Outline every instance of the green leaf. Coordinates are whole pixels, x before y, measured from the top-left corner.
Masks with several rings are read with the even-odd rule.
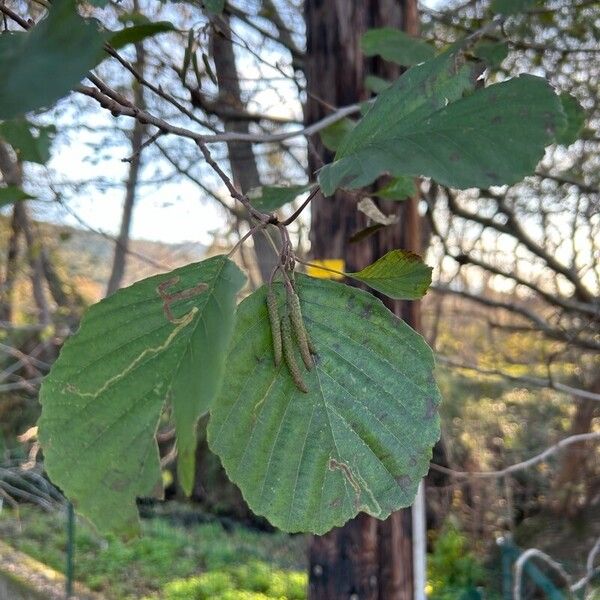
[[[378,197],[383,199],[401,201],[413,196],[417,193],[415,182],[413,177],[403,176],[395,177],[385,186],[374,193]]]
[[[274,367],[271,337],[265,299],[265,286],[240,303],[224,388],[212,407],[208,430],[209,445],[220,457],[230,479],[238,485],[252,510],[286,532],[311,531],[321,535],[363,511],[382,519],[396,509],[412,504],[420,479],[426,474],[433,444],[439,437],[439,420],[436,408],[441,398],[433,378],[433,355],[421,337],[384,307],[380,301],[364,291],[330,281],[297,275],[296,280],[306,327],[316,349],[315,368],[302,374],[309,393],[298,391],[285,366]],[[281,311],[286,306],[281,285],[275,285]]]
[[[493,85],[464,97],[464,93],[471,90],[470,68],[465,65],[457,73],[454,66],[455,56],[447,54],[409,70],[390,88],[377,97],[372,108],[344,140],[336,155],[336,160],[322,169],[319,174],[319,182],[324,195],[331,195],[338,187],[359,188],[370,184],[385,173],[395,176],[409,175],[431,177],[442,184],[459,188],[486,187],[514,183],[533,172],[547,145],[552,141],[556,131],[563,126],[564,118],[559,99],[544,79],[526,75]]]
[[[365,78],[365,87],[370,91],[376,94],[380,93],[391,86],[392,82],[377,76],[370,75]]]
[[[204,6],[208,12],[213,14],[217,14],[221,13],[224,9],[225,5],[225,0],[203,0]]]
[[[49,11],[48,16],[27,33],[0,35],[0,77],[2,81],[0,88],[0,119],[9,119],[43,107],[51,106],[84,78],[87,72],[101,60],[104,37],[94,22],[84,20],[78,15],[75,0],[56,0]]]
[[[306,185],[278,186],[263,186],[252,190],[248,193],[248,197],[255,208],[264,212],[271,212],[280,208],[284,205],[293,201],[300,195],[311,189],[312,185],[308,184]]]
[[[507,42],[479,42],[473,49],[473,54],[478,58],[482,60],[492,67],[499,67],[504,59],[508,56],[509,49]]]
[[[319,132],[320,137],[323,144],[330,151],[335,152],[341,144],[343,140],[355,126],[356,122],[347,118],[343,118],[331,124]]]
[[[435,55],[434,48],[422,39],[412,37],[400,30],[392,28],[369,29],[361,38],[361,48],[366,56],[373,56],[378,55],[387,60],[403,66],[412,66],[430,59]]]
[[[0,188],[0,208],[12,204],[16,202],[25,200],[30,199],[34,199],[35,197],[30,195],[17,186],[8,186],[6,187]]]
[[[421,257],[409,251],[401,250],[393,250],[357,273],[348,273],[349,276],[366,284],[370,287],[394,299],[404,299],[413,300],[422,298],[431,284],[432,268],[426,265]]]
[[[492,0],[490,7],[492,11],[497,14],[512,15],[526,11],[535,6],[538,2],[538,0]]]
[[[50,149],[56,130],[54,126],[45,126],[41,127],[33,125],[24,119],[14,119],[0,123],[0,137],[12,146],[21,161],[26,161],[44,164],[50,159]],[[35,131],[36,135],[31,131]]]
[[[209,407],[221,384],[227,349],[234,323],[235,297],[246,279],[240,271],[226,256],[217,256],[139,282],[114,294],[91,307],[84,317],[78,332],[66,342],[41,390],[42,415],[39,422],[40,441],[44,450],[46,468],[53,481],[60,486],[80,511],[103,532],[113,531],[123,535],[136,533],[138,526],[135,498],[162,492],[157,445],[154,436],[165,401],[169,400],[173,408],[177,437],[179,476],[188,493],[193,479],[197,420]]]
[[[160,33],[168,32],[176,30],[175,26],[171,23],[167,21],[160,21],[158,22],[144,23],[127,27],[119,31],[111,33],[108,42],[117,50],[131,43],[136,43]]]
[[[557,143],[567,146],[575,142],[578,138],[582,130],[585,123],[586,115],[584,110],[575,98],[571,95],[567,93],[562,93],[559,97],[566,118],[566,122],[564,127],[558,131],[556,138]]]

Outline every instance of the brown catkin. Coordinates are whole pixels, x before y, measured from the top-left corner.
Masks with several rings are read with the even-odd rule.
[[[290,315],[290,319],[298,344],[303,361],[307,369],[311,370],[314,365],[309,346],[308,336],[303,319],[298,295],[293,291],[288,290],[287,297],[287,302]]]
[[[271,330],[275,365],[277,367],[281,364],[282,356],[282,340],[281,323],[278,312],[278,304],[277,299],[271,288],[269,288],[266,299],[269,318]]]
[[[297,388],[304,393],[308,393],[308,389],[305,384],[294,355],[294,345],[293,343],[290,322],[287,316],[284,316],[281,321],[281,327],[283,350],[283,355],[290,374]]]

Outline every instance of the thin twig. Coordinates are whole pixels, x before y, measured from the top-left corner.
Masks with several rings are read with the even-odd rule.
[[[435,470],[449,475],[453,477],[464,478],[499,478],[531,467],[544,461],[552,455],[570,445],[583,442],[600,440],[600,431],[574,435],[563,439],[557,443],[547,448],[542,452],[527,460],[512,465],[503,469],[495,471],[475,471],[471,472],[465,471],[457,471],[434,463],[430,463],[431,468]]]
[[[130,163],[141,154],[142,151],[147,147],[158,140],[161,136],[166,134],[161,130],[159,130],[145,141],[141,145],[138,150],[128,157],[121,159],[121,162],[125,162]]]
[[[281,223],[283,226],[287,226],[294,222],[299,216],[302,212],[320,191],[320,187],[316,187],[309,195],[299,208],[287,219]]]

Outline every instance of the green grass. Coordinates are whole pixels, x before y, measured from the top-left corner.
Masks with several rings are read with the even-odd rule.
[[[84,522],[78,521],[76,529],[75,578],[92,589],[100,592],[110,599],[160,598],[166,600],[227,600],[231,598],[242,600],[257,600],[271,598],[294,600],[305,598],[307,581],[304,572],[305,538],[278,533],[261,533],[237,526],[228,532],[218,523],[192,525],[185,528],[172,525],[163,520],[151,520],[142,522],[143,534],[140,538],[125,542],[116,538],[101,538]],[[45,513],[30,507],[23,507],[18,518],[9,510],[0,512],[0,539],[63,573],[66,559],[66,515],[62,513]]]

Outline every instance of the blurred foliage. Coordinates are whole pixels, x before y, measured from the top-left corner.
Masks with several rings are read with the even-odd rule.
[[[126,600],[160,593],[158,597],[163,598],[162,592],[175,594],[180,589],[187,589],[180,580],[189,581],[190,589],[204,590],[212,580],[230,576],[238,589],[253,591],[286,589],[290,599],[299,598],[298,593],[303,577],[298,571],[304,568],[305,537],[291,536],[280,533],[263,533],[236,526],[225,529],[219,522],[187,524],[185,528],[161,520],[142,521],[143,536],[126,542],[113,537],[101,538],[85,522],[79,521],[76,528],[75,563],[75,578],[93,590],[101,592],[108,600]],[[18,549],[60,571],[64,572],[66,545],[66,514],[46,513],[24,505],[17,515],[8,510],[0,511],[0,537]],[[166,598],[181,598],[186,596],[171,595]]]
[[[428,570],[427,593],[430,600],[452,600],[472,598],[479,598],[477,587],[483,584],[485,580],[485,571],[474,555],[468,548],[468,541],[465,535],[461,533],[453,519],[449,519],[440,533],[434,541],[434,552],[428,556]]]
[[[264,600],[270,599],[285,600],[303,600],[307,595],[308,576],[303,572],[293,572],[274,569],[262,562],[255,561],[242,566],[226,568],[207,572],[199,576],[187,579],[173,581],[166,585],[160,596],[166,600]]]

